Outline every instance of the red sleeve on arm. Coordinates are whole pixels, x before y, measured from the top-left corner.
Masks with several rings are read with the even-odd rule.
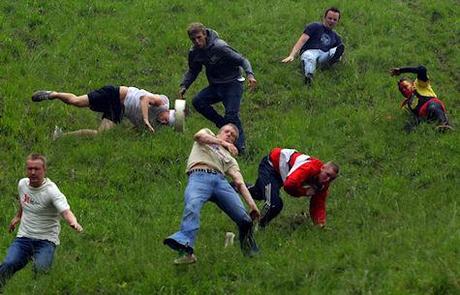
[[[284,182],[284,190],[289,194],[295,197],[299,197],[306,196],[306,189],[302,185],[306,180],[313,176],[317,174],[317,171],[314,166],[307,163],[307,164],[301,166],[287,177]]]
[[[325,224],[326,222],[326,201],[328,194],[328,189],[326,189],[321,192],[320,193],[313,196],[310,201],[310,215],[312,220],[314,224]]]

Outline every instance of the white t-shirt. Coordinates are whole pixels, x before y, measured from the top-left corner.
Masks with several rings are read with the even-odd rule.
[[[125,111],[124,109],[124,114],[131,122],[131,123],[137,127],[143,127],[144,125],[141,109],[140,98],[147,95],[152,96],[153,94],[143,89],[139,89],[135,87],[128,87],[128,91],[125,98],[124,103]],[[158,125],[157,118],[158,113],[163,110],[169,110],[169,101],[168,97],[164,95],[160,95],[163,105],[158,107],[152,106],[149,107],[149,121],[153,126]]]
[[[20,202],[23,211],[17,237],[24,237],[51,241],[57,245],[59,244],[60,222],[60,214],[70,208],[65,196],[61,193],[57,186],[50,179],[46,178],[41,186],[37,188],[30,186],[28,178],[24,178],[19,181],[18,188]]]

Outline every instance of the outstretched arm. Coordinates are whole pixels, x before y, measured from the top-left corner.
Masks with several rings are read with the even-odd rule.
[[[417,67],[406,67],[394,68],[390,69],[390,73],[394,76],[399,75],[403,73],[412,73],[417,74],[417,79],[421,80],[422,81],[428,81],[427,70],[423,65],[421,65]]]
[[[300,50],[307,41],[309,40],[310,36],[307,34],[303,33],[295,44],[290,53],[288,57],[284,58],[282,61],[283,63],[287,63],[293,61],[295,57]]]
[[[225,148],[234,156],[238,154],[238,151],[236,147],[232,144],[223,140],[219,139],[216,137],[206,132],[205,129],[203,129],[199,131],[194,135],[194,140],[199,143],[202,144],[218,144]]]
[[[141,97],[140,100],[141,110],[144,123],[144,124],[152,133],[156,131],[155,130],[150,123],[149,118],[149,113],[148,111],[150,106],[160,106],[164,104],[162,100],[160,95],[159,95],[153,94],[155,95],[146,95]]]
[[[82,232],[83,230],[82,226],[79,224],[75,216],[71,210],[69,208],[61,213],[62,216],[70,226],[71,227],[78,232]]]
[[[226,46],[221,47],[222,53],[233,63],[241,67],[242,67],[246,74],[248,82],[249,87],[251,91],[255,89],[257,82],[255,78],[253,70],[250,61],[241,54],[228,45],[224,45]]]
[[[234,183],[238,190],[240,192],[250,209],[250,215],[253,220],[255,219],[259,219],[260,217],[260,212],[244,182],[244,180],[242,174],[238,170],[233,167],[232,167],[227,172],[229,176],[233,179]]]

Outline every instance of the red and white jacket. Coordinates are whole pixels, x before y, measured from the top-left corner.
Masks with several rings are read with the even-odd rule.
[[[295,197],[299,197],[310,196],[310,216],[315,224],[325,224],[326,220],[326,201],[328,194],[329,183],[323,186],[317,183],[316,177],[320,173],[323,162],[318,159],[314,158],[291,149],[274,148],[269,155],[270,162],[274,168],[280,175],[283,182],[284,190],[289,194]]]

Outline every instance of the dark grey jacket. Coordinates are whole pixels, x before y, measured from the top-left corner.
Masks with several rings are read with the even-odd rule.
[[[190,49],[188,59],[189,69],[185,74],[181,83],[181,86],[187,88],[194,82],[201,70],[203,65],[205,66],[207,79],[210,84],[218,84],[231,82],[241,77],[240,67],[242,67],[247,74],[253,74],[252,68],[250,62],[238,52],[229,46],[226,42],[219,38],[218,33],[211,29],[206,29],[207,33],[207,46],[203,49],[199,49],[194,46]]]

